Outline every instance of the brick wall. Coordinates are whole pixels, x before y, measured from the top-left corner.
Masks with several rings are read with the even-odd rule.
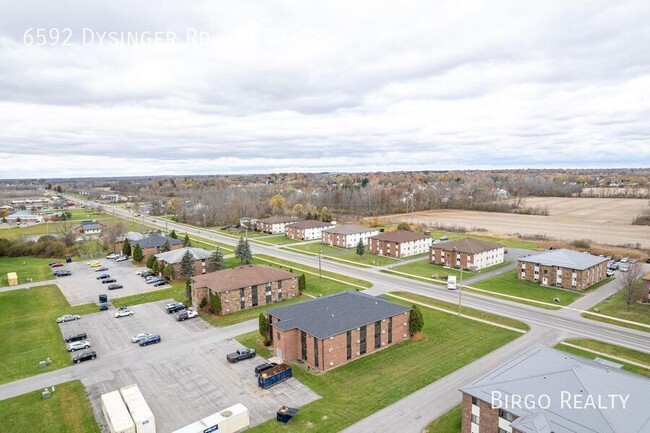
[[[553,266],[538,265],[539,274],[535,276],[535,263],[527,262],[523,262],[525,267],[524,272],[525,274],[522,278],[522,262],[518,260],[517,273],[517,278],[538,283],[544,285],[561,287],[567,289],[580,291],[606,278],[607,263],[603,262],[590,268],[576,271],[576,286],[572,286],[572,278],[573,270],[569,268],[560,268]],[[559,273],[561,276],[561,281],[559,285],[557,283],[557,277]]]
[[[237,311],[241,311],[241,289],[234,289],[219,294],[222,306],[222,315],[230,314]],[[266,305],[266,284],[261,284],[256,286],[244,288],[244,309],[253,307],[253,290],[257,290],[257,295],[258,301],[257,306]],[[298,287],[298,277],[282,280],[282,301],[299,296]],[[271,283],[271,303],[279,302],[278,299],[279,281],[275,281]]]
[[[463,393],[462,399],[461,420],[461,433],[471,433],[471,426],[472,396],[468,394]]]
[[[286,230],[286,234],[288,238],[295,240],[304,240],[304,235],[305,230],[300,228],[291,227],[287,227]]]
[[[479,420],[479,432],[497,432],[499,423],[499,409],[493,409],[489,403],[484,401],[479,400],[480,415]]]

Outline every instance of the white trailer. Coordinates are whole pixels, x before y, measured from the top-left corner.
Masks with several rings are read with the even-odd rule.
[[[225,433],[234,433],[250,426],[249,414],[248,409],[243,405],[239,403],[214,414],[206,417],[194,423],[175,431],[174,433],[208,433],[212,432]]]
[[[120,393],[133,420],[136,429],[136,433],[156,433],[155,419],[153,414],[140,391],[136,383],[120,389]]]
[[[456,276],[450,275],[449,274],[447,284],[447,288],[450,290],[454,290],[458,288],[456,281]]]
[[[109,431],[112,433],[136,433],[136,429],[130,414],[118,390],[112,392],[101,395],[101,407],[108,426]]]

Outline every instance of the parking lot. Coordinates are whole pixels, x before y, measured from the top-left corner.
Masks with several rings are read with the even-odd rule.
[[[74,262],[66,264],[65,268],[55,268],[59,269],[68,269],[72,272],[72,276],[57,277],[56,282],[70,305],[81,305],[98,301],[98,294],[108,294],[109,303],[112,299],[163,289],[170,286],[154,287],[145,283],[143,278],[134,273],[139,269],[144,269],[144,266],[136,266],[130,261],[118,262],[101,258],[98,262],[103,266],[107,267],[108,271],[97,272],[86,264],[88,262]],[[114,290],[108,290],[108,284],[104,284],[95,278],[103,274],[108,274],[124,287]]]
[[[260,356],[231,365],[225,360],[226,354],[242,347],[236,340],[225,338],[223,329],[215,328],[198,318],[177,322],[172,314],[166,314],[165,305],[170,300],[133,306],[134,316],[114,318],[115,309],[83,316],[81,320],[60,324],[63,335],[81,331],[86,332],[95,352],[98,358],[73,367],[86,369],[94,366],[82,381],[86,387],[97,419],[103,430],[107,432],[99,401],[100,395],[130,384],[137,383],[156,418],[157,432],[170,432],[236,403],[243,403],[250,411],[251,426],[275,417],[276,410],[283,405],[299,407],[320,397],[296,380],[291,379],[268,390],[259,389],[253,371],[255,366],[264,361]],[[131,336],[143,332],[161,334],[161,343],[143,347],[131,342]]]

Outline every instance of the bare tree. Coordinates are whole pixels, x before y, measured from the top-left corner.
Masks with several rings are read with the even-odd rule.
[[[643,273],[642,266],[640,263],[635,263],[629,266],[629,270],[626,272],[621,272],[620,281],[620,286],[623,292],[628,311],[631,305],[635,302],[638,294],[638,281],[641,277]]]
[[[122,237],[125,231],[125,225],[120,221],[109,225],[105,228],[103,238],[105,245],[110,247],[114,253],[116,245],[118,238]]]

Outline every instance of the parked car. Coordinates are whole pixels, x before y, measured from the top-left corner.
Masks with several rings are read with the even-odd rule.
[[[58,270],[53,273],[56,277],[70,276],[72,275],[71,271],[67,270]]]
[[[78,363],[89,360],[94,360],[96,357],[96,352],[94,351],[84,351],[78,355],[73,358],[73,363]]]
[[[621,258],[620,262],[623,263],[628,263],[628,260],[630,260],[626,257],[622,258]]]
[[[165,281],[160,278],[156,277],[158,278],[148,279],[146,280],[146,284],[151,284],[158,283],[160,281]]]
[[[432,243],[435,245],[440,244],[441,241],[438,239],[434,239]]]
[[[138,343],[141,347],[146,346],[151,344],[155,344],[161,342],[161,338],[160,336],[156,334],[152,334],[140,340],[139,341]]]
[[[51,268],[60,267],[64,266],[64,264],[60,262],[51,262],[53,263],[49,263],[49,265]]]
[[[128,308],[121,308],[115,313],[115,317],[118,318],[129,316],[131,316],[134,314],[133,310],[132,310]]]
[[[610,268],[609,269],[613,270],[617,270],[619,269],[619,265],[618,263],[614,263],[608,267]]]
[[[124,286],[118,283],[112,283],[114,284],[109,284],[108,289],[108,290],[112,290],[124,288],[122,287]]]
[[[186,309],[181,311],[176,314],[176,320],[178,321],[182,321],[193,318],[198,317],[198,313],[195,311],[190,309]]]
[[[77,350],[86,349],[92,346],[90,342],[86,340],[87,341],[77,341],[69,343],[66,345],[68,352],[72,352]]]
[[[155,282],[154,281],[153,286],[157,287],[162,286],[168,283],[164,280],[160,280]]]
[[[650,264],[650,258],[646,258],[645,263],[646,263]]]
[[[150,275],[149,275],[145,277],[145,281],[147,281],[147,282],[151,280],[159,279],[159,277],[154,274]]]
[[[140,333],[132,337],[132,343],[137,343],[142,339],[143,339],[152,335],[153,334],[147,333]]]
[[[634,264],[637,263],[637,259],[633,258],[630,258],[629,261],[630,264]]]
[[[609,277],[613,276],[615,273],[616,272],[612,269],[608,269],[606,272],[606,276]]]
[[[116,262],[120,262],[128,260],[128,257],[124,256],[121,256],[115,259]]]
[[[120,256],[119,254],[113,253],[108,255],[107,254],[106,259],[113,260]]]
[[[100,303],[99,308],[100,311],[105,311],[109,309],[109,307],[107,303]]]
[[[95,268],[95,272],[100,272],[109,270],[108,269],[108,268],[104,266],[100,267],[96,269]]]
[[[257,355],[254,349],[245,348],[243,349],[239,349],[235,352],[228,354],[227,357],[228,362],[236,363],[242,360],[254,358]]]
[[[91,268],[95,268],[103,266],[98,262],[94,262],[89,265]]]
[[[265,371],[277,366],[277,363],[273,362],[267,362],[265,363],[259,364],[259,365],[255,367],[254,371],[256,375],[258,375]]]
[[[444,241],[449,239],[449,237],[447,236],[443,236],[439,238],[441,239],[440,240]]]
[[[141,269],[135,272],[136,275],[140,275],[140,276],[144,273],[149,271],[145,269]]]
[[[151,276],[154,276],[154,273],[148,270],[142,271],[139,275],[144,278]]]
[[[620,271],[623,272],[628,272],[629,270],[629,264],[627,263],[623,263],[620,267]]]
[[[82,317],[80,315],[76,315],[68,314],[57,318],[56,321],[58,323],[62,323],[70,321],[78,320]]]
[[[103,279],[102,282],[104,284],[111,283],[115,283],[117,280],[114,278],[106,278],[108,279]]]
[[[174,313],[178,312],[187,308],[184,304],[176,302],[172,303],[170,303],[166,305],[167,312],[170,313]]]
[[[77,333],[71,334],[65,337],[64,340],[66,343],[84,340],[87,338],[87,334],[84,332],[79,332]]]
[[[108,274],[102,274],[95,278],[99,280],[110,278],[110,275]]]

